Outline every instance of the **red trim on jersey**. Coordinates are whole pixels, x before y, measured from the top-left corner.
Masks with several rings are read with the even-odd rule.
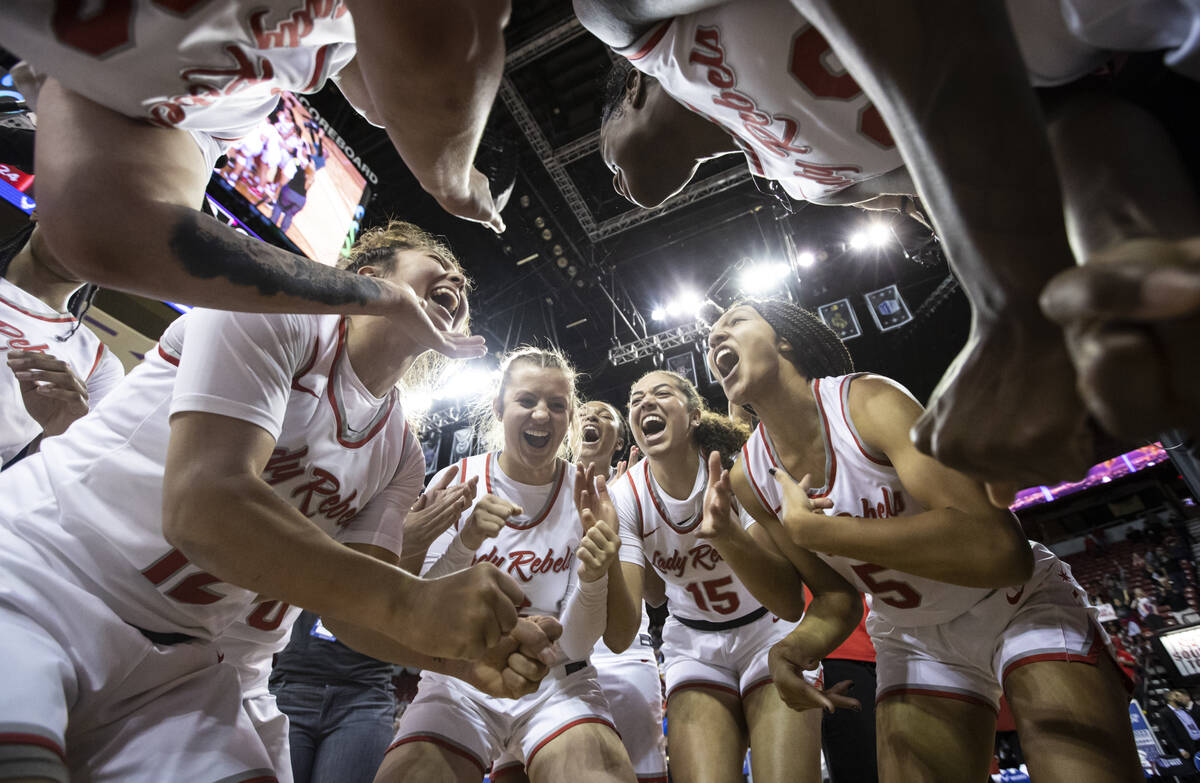
[[[945,691],[929,688],[898,687],[887,691],[879,696],[876,701],[876,706],[893,696],[906,695],[931,696],[956,700],[987,707],[998,714],[997,707],[984,698],[976,695]]]
[[[315,364],[319,350],[319,336],[313,342],[312,352],[307,360],[307,363],[301,366],[292,378],[291,388],[295,390],[307,393],[318,399],[319,397],[314,391],[299,384],[301,378],[310,372]]]
[[[778,518],[780,512],[782,507],[776,508],[772,506],[760,488],[758,480],[755,478],[751,464],[752,460],[748,449],[749,441],[742,446],[743,456],[743,462],[746,474],[760,501],[763,508]],[[766,453],[769,461],[774,462],[766,445],[765,440],[765,433],[760,422],[758,426],[760,433],[760,437],[763,441],[763,449]]]
[[[644,528],[644,510],[641,503],[637,486],[632,477],[632,471],[627,471],[626,476],[632,489],[632,494],[638,509],[638,522],[639,534],[644,540],[647,535]]]
[[[1032,663],[1047,661],[1080,662],[1096,666],[1103,643],[1093,627],[1090,634],[1094,638],[1088,651],[1082,655],[1065,650],[1031,655],[1011,661],[1004,669],[1001,676],[1002,687],[1013,670]]]
[[[839,398],[841,401],[842,417],[851,436],[863,456],[873,463],[886,467],[893,467],[889,460],[881,460],[869,453],[859,438],[856,428],[851,424],[847,408],[848,394],[845,387],[858,375],[848,375],[842,380]]]
[[[551,741],[566,731],[578,725],[589,724],[599,724],[604,725],[616,732],[615,726],[609,721],[599,717],[587,717],[572,721],[562,726],[554,731],[543,739],[531,750],[526,759],[526,764],[527,768],[532,767],[533,759],[540,750]]]
[[[662,22],[642,47],[634,53],[626,56],[628,60],[633,61],[643,58],[653,50],[661,40],[674,19],[669,19]]]
[[[241,780],[236,783],[279,783],[278,778],[272,774],[268,776],[258,776]]]
[[[30,733],[4,732],[0,734],[0,745],[30,745],[50,750],[60,757],[65,762],[65,752],[55,741],[42,736]]]
[[[343,438],[343,431],[345,427],[340,408],[335,392],[337,370],[345,348],[345,342],[347,327],[347,318],[343,316],[339,321],[338,332],[338,341],[327,384],[327,397],[333,410],[337,430],[335,434],[339,444],[346,448],[355,449],[362,447],[381,431],[390,417],[395,401],[395,390],[389,392],[386,412],[380,417],[378,422],[364,435],[356,441]]]
[[[506,776],[519,772],[524,773],[524,765],[519,762],[513,762],[498,768],[494,766],[489,776],[491,781],[497,781]]]
[[[329,51],[335,44],[326,44],[318,49],[314,62],[314,68],[312,76],[309,81],[299,92],[304,93],[310,93],[315,91],[322,74],[323,74]]]
[[[51,317],[42,315],[32,312],[1,296],[0,297],[0,302],[21,313],[29,317],[42,321],[52,323],[74,323],[77,319],[70,315]]]
[[[741,696],[744,700],[750,693],[759,688],[774,682],[773,676],[769,675],[750,684],[746,689],[741,692]]]
[[[445,739],[432,735],[414,735],[397,740],[389,746],[385,754],[405,744],[416,742],[428,742],[468,760],[479,768],[481,776],[487,773],[487,767],[471,752]]]
[[[98,347],[94,362],[85,379],[85,382],[90,379],[99,365],[105,349],[105,347],[102,342]]]
[[[555,484],[549,499],[539,516],[524,525],[516,525],[509,521],[505,522],[506,527],[517,530],[528,530],[534,528],[547,518],[554,507],[564,484],[567,471],[565,462],[560,462],[559,467],[555,480]],[[494,494],[491,479],[491,465],[494,452],[489,452],[486,459],[484,472],[485,484],[488,494]]]
[[[706,681],[694,680],[692,681],[686,681],[677,684],[667,692],[666,697],[668,701],[675,694],[681,691],[700,688],[716,690],[740,698],[739,692],[734,688],[722,684]]]
[[[665,775],[660,775],[644,776],[638,775],[637,780],[641,783],[668,783],[668,777]]]
[[[177,368],[180,364],[180,359],[167,353],[159,342],[156,347],[160,357]]]
[[[829,463],[827,467],[827,483],[824,492],[810,495],[815,498],[827,497],[831,493],[835,483],[837,470],[837,454],[832,442],[827,413],[824,408],[823,402],[820,392],[820,379],[813,379],[813,392],[816,399],[824,430],[824,442],[827,447]]]

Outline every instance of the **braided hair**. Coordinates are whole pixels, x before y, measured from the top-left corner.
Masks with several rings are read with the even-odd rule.
[[[737,302],[734,306],[744,305],[754,308],[782,340],[787,340],[792,350],[783,354],[796,368],[799,373],[807,378],[816,378],[845,375],[854,371],[853,360],[841,339],[815,314],[788,301],[776,298],[764,299],[747,299]]]
[[[654,370],[645,374],[638,382],[651,375],[667,376],[668,381],[685,397],[685,408],[689,413],[700,411],[700,420],[693,434],[696,444],[706,459],[713,450],[719,452],[722,464],[726,469],[731,468],[734,460],[752,432],[748,427],[724,415],[711,411],[693,383],[680,374],[665,370]]]
[[[622,104],[626,93],[629,74],[634,70],[632,64],[624,57],[616,57],[606,77],[603,93],[602,114],[602,126],[615,116],[619,115],[622,110]]]

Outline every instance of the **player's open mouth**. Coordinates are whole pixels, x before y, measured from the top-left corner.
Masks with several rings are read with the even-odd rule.
[[[733,372],[740,360],[738,356],[734,350],[726,346],[722,346],[714,353],[712,362],[717,372],[722,380],[726,379]]]
[[[551,435],[548,431],[540,430],[525,430],[522,434],[525,441],[531,446],[536,449],[543,449],[549,444]]]
[[[662,417],[657,414],[651,413],[644,416],[640,423],[644,435],[649,436],[655,435],[665,430],[666,422]]]
[[[583,442],[588,444],[597,442],[600,440],[601,434],[597,426],[593,424],[585,424],[582,429],[582,438]]]
[[[444,308],[452,321],[456,314],[460,304],[458,292],[452,286],[446,285],[437,285],[430,293],[428,298],[432,302]]]

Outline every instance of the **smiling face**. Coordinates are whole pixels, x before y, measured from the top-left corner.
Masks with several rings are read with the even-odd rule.
[[[410,286],[421,301],[421,305],[437,327],[444,331],[461,331],[468,321],[467,280],[457,265],[435,253],[426,250],[410,249],[395,251],[392,270],[383,276],[389,281]],[[360,274],[367,270],[375,267],[363,267]]]
[[[582,406],[579,411],[579,460],[584,463],[597,463],[609,466],[615,453],[624,446],[621,435],[620,413],[610,404],[598,401],[591,401]]]
[[[666,373],[652,372],[641,379],[631,388],[629,404],[629,425],[639,449],[648,457],[662,456],[675,450],[695,448],[693,434],[695,427],[699,422],[701,414],[699,409],[689,411],[686,396]]]
[[[559,368],[537,366],[531,362],[517,360],[510,366],[502,397],[495,402],[494,411],[503,428],[505,456],[527,470],[535,472],[552,466],[573,417],[573,404],[571,383],[566,374]]]
[[[780,351],[791,349],[788,343],[780,339],[774,330],[753,307],[743,305],[729,309],[714,325],[708,338],[709,348],[706,359],[713,373],[719,380],[727,398],[735,405],[753,404],[756,393],[764,383],[776,379],[781,369],[793,367]]]

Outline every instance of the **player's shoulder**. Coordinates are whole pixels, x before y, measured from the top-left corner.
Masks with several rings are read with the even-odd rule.
[[[920,411],[921,407],[913,394],[899,382],[886,376],[869,373],[860,373],[844,376],[838,380],[846,387],[843,396],[850,415],[857,423],[860,419],[870,419],[902,412]]]
[[[650,28],[670,16],[657,9],[657,5],[647,0],[572,0],[576,16],[586,29],[606,44],[616,49],[621,49],[631,45]]]

